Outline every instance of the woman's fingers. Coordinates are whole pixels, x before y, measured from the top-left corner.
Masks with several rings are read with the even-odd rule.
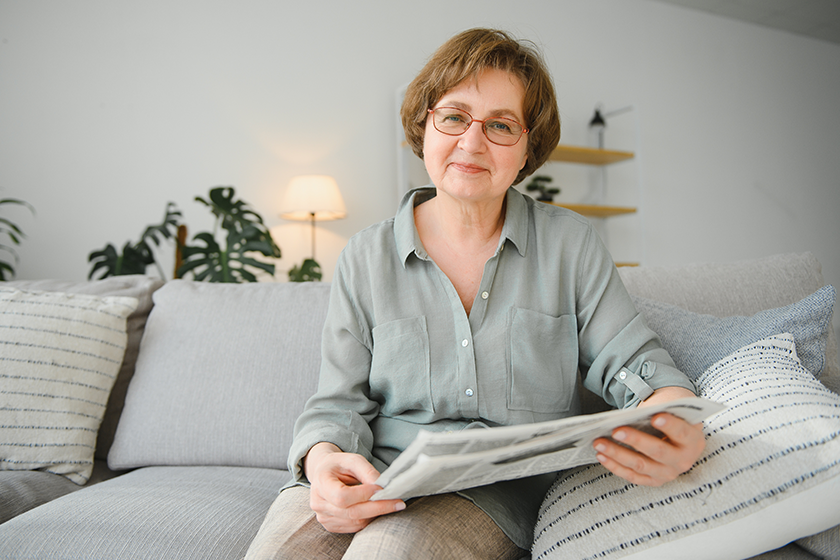
[[[310,493],[310,506],[316,513],[316,518],[329,532],[344,533],[350,533],[359,531],[377,517],[405,509],[405,503],[400,500],[369,501],[369,497],[378,490],[379,486],[366,485],[362,493],[352,492],[354,497],[350,497],[351,492],[362,488],[361,486],[353,487],[348,487],[348,495],[342,497],[341,501],[350,504],[340,506],[336,505],[325,499],[314,490]],[[362,501],[354,502],[356,498],[363,498]]]
[[[405,509],[405,504],[400,500],[369,501],[373,494],[381,488],[373,483],[379,476],[378,472],[362,455],[330,451],[313,455],[307,467],[311,485],[310,506],[316,514],[317,519],[329,532],[344,533],[352,533],[361,530],[375,517]]]
[[[658,486],[674,479],[682,473],[690,469],[699,457],[705,446],[705,439],[700,424],[692,425],[677,417],[667,414],[658,414],[653,419],[653,425],[666,436],[661,438],[627,427],[621,427],[615,430],[612,435],[614,441],[604,438],[600,438],[594,442],[598,460],[611,472],[636,484]]]

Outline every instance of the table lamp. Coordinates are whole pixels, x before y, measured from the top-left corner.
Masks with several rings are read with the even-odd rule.
[[[321,175],[304,175],[293,178],[286,190],[281,209],[280,218],[303,221],[308,219],[311,223],[312,260],[315,260],[315,222],[340,219],[346,217],[346,210],[344,202],[336,182],[331,176]]]

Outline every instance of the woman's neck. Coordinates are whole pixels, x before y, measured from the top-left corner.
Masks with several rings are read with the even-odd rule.
[[[449,245],[459,251],[473,251],[492,244],[494,252],[504,224],[505,197],[481,203],[459,201],[439,192],[437,196],[415,208],[415,217],[419,214],[420,220],[425,226],[425,233],[441,238]],[[418,229],[422,239],[424,234],[419,224]]]

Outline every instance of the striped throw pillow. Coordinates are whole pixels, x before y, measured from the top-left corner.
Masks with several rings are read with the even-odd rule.
[[[792,335],[782,333],[749,345],[714,364],[696,381],[699,395],[729,406],[703,423],[707,439],[705,451],[693,468],[669,484],[656,488],[632,485],[596,464],[561,473],[542,505],[535,532],[532,560],[561,559],[747,558],[784,545],[789,542],[840,524],[840,427],[840,397],[823,386],[799,363]]]
[[[91,475],[97,434],[111,390],[123,359],[127,340],[126,318],[138,305],[138,299],[129,297],[102,297],[52,292],[39,292],[0,288],[0,470],[40,470],[65,476],[77,484],[84,484]]]

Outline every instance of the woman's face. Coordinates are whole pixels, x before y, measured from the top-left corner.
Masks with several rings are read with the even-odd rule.
[[[528,134],[524,134],[514,146],[502,146],[490,142],[484,134],[481,123],[475,122],[460,136],[445,135],[434,128],[431,113],[426,122],[424,145],[424,162],[430,177],[438,191],[465,202],[485,202],[492,199],[502,198],[526,163]],[[524,88],[519,79],[508,72],[490,69],[479,74],[476,80],[466,80],[445,93],[434,107],[456,107],[469,113],[473,119],[482,120],[493,117],[506,117],[525,125],[523,112]]]

